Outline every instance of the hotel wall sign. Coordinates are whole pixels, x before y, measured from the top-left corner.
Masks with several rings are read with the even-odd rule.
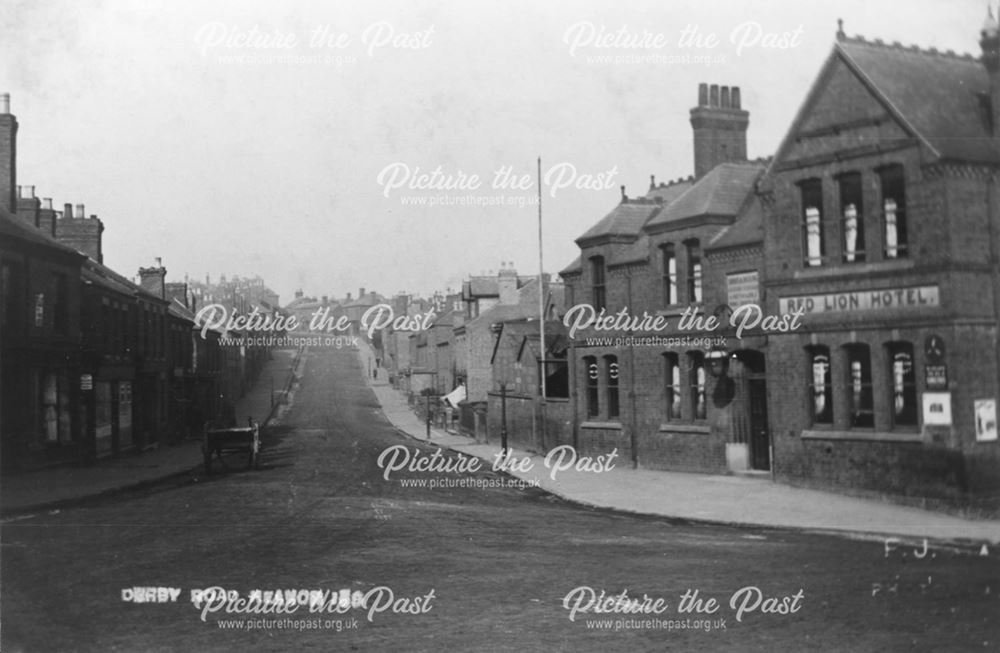
[[[893,309],[918,309],[939,306],[939,290],[937,285],[896,288],[891,288],[784,297],[779,299],[779,309],[782,314],[789,314],[801,309],[807,314],[815,314],[856,311],[871,311]]]

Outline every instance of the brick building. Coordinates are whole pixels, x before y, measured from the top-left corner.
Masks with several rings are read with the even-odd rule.
[[[669,325],[653,334],[634,325],[612,332],[581,328],[571,340],[573,439],[582,450],[602,452],[615,448],[638,466],[707,472],[768,472],[781,481],[859,492],[965,502],[995,495],[1000,487],[1000,446],[997,442],[996,399],[1000,389],[1000,248],[998,186],[1000,103],[1000,30],[991,16],[981,32],[981,58],[849,38],[839,29],[835,44],[775,156],[768,161],[745,161],[745,131],[749,120],[736,89],[701,86],[692,116],[696,177],[650,188],[644,198],[627,198],[577,240],[582,255],[564,271],[572,303],[664,319]],[[716,316],[721,325],[676,326],[692,313]],[[738,331],[733,320],[760,315],[775,321]],[[673,339],[621,346],[626,338],[651,335]]]
[[[998,352],[1000,220],[997,168],[1000,163],[1000,36],[992,16],[981,33],[982,58],[849,38],[839,30],[836,43],[760,185],[765,206],[766,298],[769,312],[803,310],[803,329],[769,338],[767,358],[776,475],[785,480],[877,492],[949,499],[986,495],[1000,490],[1000,449],[996,440],[996,398],[1000,389]]]

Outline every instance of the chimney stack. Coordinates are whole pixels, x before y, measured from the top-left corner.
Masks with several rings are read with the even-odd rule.
[[[17,185],[17,193],[16,214],[23,221],[33,227],[40,227],[39,219],[40,201],[35,197],[34,186],[26,186]]]
[[[41,231],[52,238],[56,238],[56,231],[57,213],[53,208],[51,198],[42,198],[41,203],[41,207],[38,214],[38,226]]]
[[[694,151],[695,177],[700,178],[721,163],[745,161],[747,157],[746,132],[749,122],[749,113],[741,108],[741,96],[739,87],[718,86],[701,83],[698,90],[698,106],[690,110],[690,120],[694,133]]]
[[[55,234],[58,241],[80,251],[99,263],[103,263],[102,238],[104,227],[102,221],[93,214],[89,219],[85,217],[84,204],[77,204],[75,213],[72,204],[66,203],[64,207],[63,217],[55,223]]]
[[[16,181],[16,139],[18,124],[15,116],[10,113],[10,95],[4,92],[0,97],[0,208],[12,214],[17,212]]]
[[[509,266],[502,266],[498,273],[498,303],[505,305],[513,305],[519,303],[518,292],[518,275],[512,261]]]
[[[166,269],[162,267],[161,258],[156,258],[156,267],[144,268],[139,268],[140,284],[143,289],[161,299],[166,299],[166,285],[165,283]]]

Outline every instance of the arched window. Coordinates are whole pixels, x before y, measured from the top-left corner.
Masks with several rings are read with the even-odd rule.
[[[619,365],[616,356],[610,355],[604,357],[606,370],[606,383],[608,419],[616,418],[620,415],[619,404]]]
[[[848,362],[847,374],[848,396],[850,403],[851,427],[870,428],[874,426],[874,414],[870,350],[867,344],[855,343],[845,346]]]
[[[879,170],[882,201],[882,217],[884,234],[885,258],[890,259],[906,257],[908,249],[905,190],[905,183],[902,165],[893,165]]]
[[[680,419],[681,415],[681,371],[677,354],[669,352],[663,354],[664,362],[664,377],[665,407],[664,416],[667,422]]]
[[[807,349],[807,353],[809,365],[809,389],[811,420],[813,424],[833,424],[833,397],[831,379],[831,360],[829,348],[820,344]]]
[[[848,263],[855,262],[863,262],[865,258],[865,238],[861,175],[857,173],[842,174],[838,179],[843,239],[843,261]]]
[[[690,395],[692,418],[696,420],[702,420],[706,418],[706,395],[705,391],[706,383],[705,364],[704,352],[700,351],[695,351],[687,353],[689,368],[689,376],[688,381],[690,389]]]
[[[800,182],[800,190],[805,259],[805,266],[814,267],[822,265],[822,261],[825,251],[822,224],[822,186],[820,180],[814,179]]]
[[[894,342],[888,344],[888,356],[890,367],[891,402],[892,426],[915,427],[918,423],[918,417],[915,368],[914,364],[913,345],[907,342]]]
[[[595,417],[599,415],[599,394],[598,389],[599,375],[599,371],[596,357],[588,356],[583,359],[586,376],[586,405],[588,417]]]
[[[595,310],[599,311],[606,307],[606,292],[605,259],[600,256],[596,256],[590,259],[591,263],[592,299],[592,303]]]
[[[675,247],[672,243],[668,243],[661,246],[663,291],[664,297],[664,305],[669,306],[678,303],[679,299],[677,295],[677,263]]]

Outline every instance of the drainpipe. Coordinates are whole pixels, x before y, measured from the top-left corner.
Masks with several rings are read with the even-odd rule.
[[[631,460],[633,469],[638,469],[637,434],[637,417],[635,381],[635,345],[629,347],[629,364],[630,378],[629,399],[631,412],[629,429],[630,435]],[[632,307],[632,277],[631,272],[626,272],[627,288],[627,306]],[[628,334],[634,337],[634,330]]]

